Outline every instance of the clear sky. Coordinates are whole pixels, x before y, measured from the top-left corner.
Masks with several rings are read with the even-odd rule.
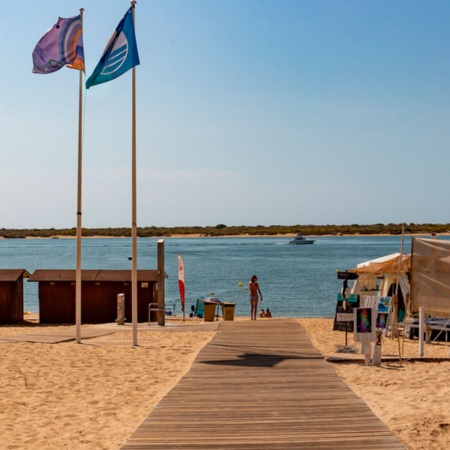
[[[138,226],[260,225],[406,223],[449,223],[448,175],[450,164],[450,1],[439,0],[140,0],[136,6],[136,33],[141,64],[136,70],[137,90],[137,142]],[[78,71],[66,68],[49,75],[33,75],[31,54],[40,37],[61,17],[75,16],[84,7],[84,44],[87,77],[91,74],[117,24],[131,5],[126,0],[24,0],[7,4],[0,15],[2,51],[0,128],[1,132],[0,228],[76,228],[78,104]],[[131,227],[131,71],[119,78],[84,92],[83,175],[83,227]]]

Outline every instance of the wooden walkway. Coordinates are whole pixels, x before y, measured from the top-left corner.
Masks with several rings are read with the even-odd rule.
[[[346,386],[313,346],[303,329],[295,320],[271,319],[252,321],[222,322],[214,338],[200,352],[190,370],[162,400],[122,448],[123,450],[152,449],[353,449],[405,449],[361,399]]]

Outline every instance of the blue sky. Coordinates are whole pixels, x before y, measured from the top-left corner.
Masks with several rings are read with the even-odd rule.
[[[138,226],[173,226],[305,224],[432,223],[450,223],[447,182],[450,140],[450,5],[449,1],[273,0],[140,0],[136,6],[136,33],[141,63],[136,69],[137,107]],[[40,38],[61,17],[75,16],[84,7],[84,43],[87,77],[92,73],[108,40],[131,3],[120,0],[47,0],[43,2],[25,0],[9,4],[0,17],[3,50],[1,129],[0,228],[75,228],[76,224],[78,104],[78,72],[67,68],[48,75],[32,74],[31,52]],[[83,227],[131,227],[131,71],[122,77],[84,92],[83,175]]]

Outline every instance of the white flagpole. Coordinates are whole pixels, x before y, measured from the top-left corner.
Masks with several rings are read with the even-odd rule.
[[[76,247],[76,303],[75,307],[76,325],[76,342],[81,344],[81,251],[82,229],[82,96],[83,98],[82,91],[82,70],[79,70],[79,113],[78,136],[78,171],[77,194],[77,224]],[[83,8],[80,9],[81,22],[83,27]]]
[[[133,346],[137,346],[138,342],[137,323],[138,323],[137,286],[137,216],[136,183],[136,100],[135,77],[135,66],[132,69],[132,336]],[[135,7],[136,1],[131,1],[133,16],[133,26],[135,21]]]

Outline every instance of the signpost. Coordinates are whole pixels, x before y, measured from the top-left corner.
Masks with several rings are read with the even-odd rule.
[[[349,280],[354,280],[358,279],[358,275],[357,273],[349,272],[339,272],[338,270],[337,275],[338,279]]]

